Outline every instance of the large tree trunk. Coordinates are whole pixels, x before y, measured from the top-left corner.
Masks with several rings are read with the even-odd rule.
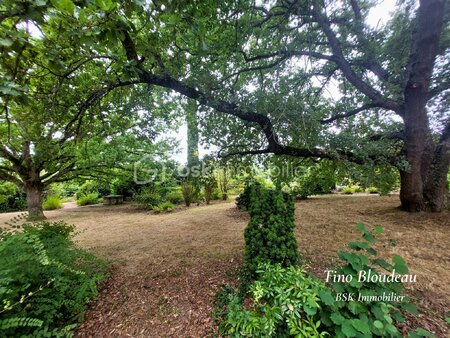
[[[27,198],[27,207],[29,216],[27,217],[31,220],[38,220],[45,219],[42,203],[43,201],[43,186],[39,183],[29,183],[25,185],[25,190]]]
[[[429,99],[429,93],[430,81],[439,45],[439,41],[443,23],[444,0],[425,0],[420,2],[418,21],[414,31],[408,66],[408,78],[404,92],[404,107],[403,116],[405,128],[404,139],[404,151],[410,168],[401,172],[401,188],[400,197],[403,210],[411,212],[417,212],[425,209],[425,204],[423,191],[425,182],[430,172],[429,167],[430,159],[428,151],[429,131],[429,122],[427,116],[426,105]]]

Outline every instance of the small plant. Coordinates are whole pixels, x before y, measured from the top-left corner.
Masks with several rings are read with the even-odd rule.
[[[91,205],[100,203],[100,201],[99,197],[97,193],[90,193],[92,194],[84,195],[77,199],[76,203],[80,206]]]
[[[378,188],[374,187],[369,187],[368,189],[367,187],[367,192],[371,194],[377,194],[378,192]]]
[[[43,205],[43,209],[46,210],[53,210],[62,208],[63,204],[62,200],[57,196],[53,195],[49,196],[47,196],[44,200]]]
[[[135,201],[149,209],[153,209],[153,206],[157,205],[162,202],[162,197],[160,193],[156,187],[152,186],[144,188],[139,192],[132,197]]]
[[[157,206],[163,211],[168,212],[172,212],[174,210],[174,206],[171,202],[167,201],[162,203],[161,203]]]
[[[342,189],[342,193],[345,194],[350,195],[354,193],[355,192],[353,188],[351,187],[346,187]]]

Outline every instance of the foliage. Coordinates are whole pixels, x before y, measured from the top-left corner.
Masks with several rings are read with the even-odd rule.
[[[308,276],[301,268],[292,266],[284,268],[279,264],[262,264],[257,272],[259,278],[250,288],[251,305],[243,305],[240,298],[234,293],[228,292],[225,299],[219,306],[225,303],[227,308],[221,312],[223,318],[219,318],[221,335],[228,337],[241,337],[245,336],[256,337],[324,337],[328,336],[317,316],[320,310],[321,301],[318,295],[325,287],[325,283],[316,278]]]
[[[90,193],[86,195],[83,195],[79,198],[76,201],[77,205],[81,206],[97,204],[100,203],[100,199],[97,193]]]
[[[71,325],[81,320],[88,301],[97,295],[98,283],[104,279],[106,270],[106,264],[88,253],[76,247],[72,240],[74,227],[63,222],[51,223],[45,222],[30,224],[24,224],[19,231],[0,231],[0,264],[2,268],[0,272],[0,297],[2,301],[0,312],[0,337],[22,336],[26,335],[35,337],[40,336],[62,337],[70,336],[70,331],[75,325]]]
[[[145,186],[147,187],[141,189],[139,193],[136,193],[133,197],[134,200],[147,208],[151,209],[163,201],[160,190],[156,186],[152,185],[148,186]]]
[[[377,252],[371,245],[378,240],[363,224],[358,224],[357,229],[362,233],[363,241],[348,243],[353,252],[339,252],[339,258],[344,261],[344,265],[329,271],[330,277],[327,283],[305,273],[302,268],[293,266],[283,267],[279,264],[262,263],[257,271],[257,280],[249,287],[250,302],[245,301],[238,291],[229,287],[223,288],[216,296],[216,309],[214,313],[222,335],[232,337],[248,336],[257,337],[317,337],[321,336],[342,337],[402,337],[395,324],[405,321],[402,312],[406,311],[413,315],[417,314],[416,308],[403,293],[403,287],[400,281],[379,280],[359,278],[359,274],[379,274],[379,270],[384,270],[389,276],[394,272],[399,276],[410,273],[405,262],[400,256],[393,256],[391,264],[377,256]],[[430,332],[420,328],[409,333],[409,337],[434,337]],[[377,234],[382,232],[381,227],[374,227]],[[359,295],[372,298],[360,299]],[[391,295],[404,298],[395,299]]]
[[[174,206],[171,202],[167,201],[166,201],[152,207],[152,209],[155,213],[166,212],[171,212],[174,210]]]
[[[352,187],[345,187],[342,189],[342,193],[345,194],[353,194],[355,191],[356,190]]]
[[[405,321],[401,311],[407,311],[413,314],[417,314],[416,308],[411,304],[406,296],[398,301],[393,298],[389,300],[388,298],[380,300],[376,298],[392,295],[402,296],[403,288],[401,281],[391,281],[375,280],[368,278],[359,278],[360,275],[364,276],[368,274],[377,275],[382,271],[387,272],[390,276],[393,272],[397,275],[408,274],[409,272],[404,260],[399,256],[393,256],[391,264],[377,256],[377,252],[371,245],[378,241],[373,234],[362,224],[358,224],[357,228],[361,233],[364,240],[348,243],[353,252],[341,251],[338,255],[345,263],[331,273],[336,276],[343,275],[352,277],[348,283],[341,279],[332,278],[330,282],[330,289],[319,294],[323,304],[320,316],[322,323],[338,337],[355,337],[359,336],[370,337],[402,337],[394,323]],[[383,228],[375,227],[376,233],[381,233]],[[335,297],[339,295],[350,295],[350,298]],[[359,296],[372,297],[362,300]]]
[[[76,198],[79,199],[80,197],[95,193],[100,196],[108,195],[111,193],[111,189],[108,183],[100,181],[96,181],[90,180],[91,181],[87,181],[81,185],[78,189],[76,193]]]
[[[375,194],[378,193],[378,189],[375,187],[368,187],[367,190],[367,192],[371,194]]]
[[[26,197],[24,193],[14,184],[10,182],[0,182],[0,212],[4,212],[19,211],[26,209]]]
[[[297,265],[299,260],[297,249],[297,244],[294,233],[295,224],[294,221],[294,204],[292,198],[288,195],[284,195],[279,188],[272,190],[264,188],[258,184],[250,184],[250,203],[248,208],[251,218],[244,232],[245,246],[244,254],[245,262],[245,269],[250,278],[254,277],[259,264],[268,262],[273,263],[279,263],[283,266]]]
[[[294,177],[293,181],[290,183],[291,193],[304,199],[312,195],[328,194],[332,192],[336,185],[336,178],[334,165],[330,162],[323,162],[318,164],[314,164],[306,168],[300,167],[302,169],[303,173],[297,177]]]
[[[181,190],[182,189],[177,187],[177,188],[169,190],[165,196],[165,199],[174,204],[179,204],[183,202],[184,200],[184,198]]]
[[[195,189],[194,184],[190,181],[192,180],[185,180],[182,184],[182,193],[184,201],[186,206],[189,207],[194,200],[195,196]]]
[[[63,204],[62,200],[57,196],[55,195],[48,195],[44,200],[43,205],[43,209],[46,210],[53,210],[62,208]]]

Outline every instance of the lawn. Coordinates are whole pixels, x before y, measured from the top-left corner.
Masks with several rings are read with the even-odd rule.
[[[242,261],[243,239],[243,230],[249,219],[247,214],[238,210],[232,202],[217,202],[209,206],[198,206],[180,209],[172,213],[155,215],[138,209],[134,205],[77,207],[68,202],[63,209],[47,212],[47,216],[51,221],[62,219],[75,225],[78,232],[76,239],[79,245],[112,262],[111,276],[97,299],[86,314],[86,319],[76,332],[76,337],[196,337],[213,336],[215,327],[211,315],[213,297],[221,284],[235,281],[239,265]],[[301,258],[317,276],[323,276],[324,270],[337,264],[336,251],[345,248],[347,242],[358,238],[355,223],[362,222],[369,226],[380,225],[386,230],[379,245],[383,245],[385,255],[399,254],[405,258],[412,272],[417,275],[417,283],[408,286],[408,291],[427,312],[416,319],[421,326],[437,333],[438,338],[448,334],[444,321],[440,319],[450,307],[450,273],[448,269],[450,258],[450,213],[432,214],[408,214],[397,209],[398,196],[385,197],[358,194],[354,195],[327,195],[296,202],[296,232]],[[0,223],[7,221],[13,214],[1,214]]]

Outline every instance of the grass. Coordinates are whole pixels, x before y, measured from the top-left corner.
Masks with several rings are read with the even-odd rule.
[[[57,196],[47,196],[44,200],[43,205],[43,209],[47,211],[50,210],[54,210],[62,208],[63,204],[63,201]]]

